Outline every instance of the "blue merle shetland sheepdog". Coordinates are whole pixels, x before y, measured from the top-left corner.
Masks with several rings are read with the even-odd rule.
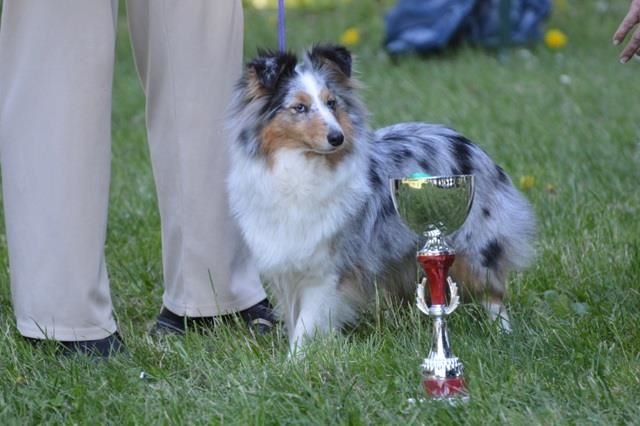
[[[491,316],[509,330],[509,320],[503,305],[508,271],[525,267],[532,258],[535,222],[531,206],[514,187],[509,177],[483,150],[455,131],[438,125],[422,123],[401,123],[373,131],[367,126],[367,112],[358,95],[358,82],[352,77],[352,56],[344,47],[318,45],[305,53],[301,60],[291,53],[260,52],[246,67],[236,89],[232,109],[232,160],[228,183],[231,208],[262,275],[276,299],[276,308],[286,326],[292,354],[314,333],[325,333],[354,320],[362,308],[370,305],[378,287],[397,295],[413,295],[416,276],[415,252],[422,239],[404,225],[394,209],[387,179],[422,172],[435,176],[473,174],[476,181],[476,196],[469,216],[462,228],[450,238],[458,254],[451,273],[467,293],[480,294]]]

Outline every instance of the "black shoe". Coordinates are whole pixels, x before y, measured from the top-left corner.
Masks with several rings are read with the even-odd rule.
[[[119,334],[116,332],[105,338],[96,340],[76,341],[55,341],[57,350],[64,355],[68,356],[77,354],[81,354],[91,356],[102,358],[108,358],[114,355],[125,351],[124,343]],[[47,341],[42,339],[27,338],[27,340],[37,345]]]
[[[150,331],[150,334],[155,336],[176,335],[184,335],[186,330],[201,331],[212,330],[214,325],[214,317],[188,317],[177,315],[165,307],[163,307],[157,318],[156,323]]]
[[[252,330],[259,335],[263,335],[267,334],[273,330],[276,320],[273,310],[273,308],[267,299],[264,300],[253,306],[239,313],[241,317],[249,327]]]
[[[125,348],[124,343],[119,334],[117,332],[105,338],[94,340],[83,341],[59,342],[64,349],[65,354],[73,354],[78,353],[93,356],[108,358],[113,355],[124,352]]]
[[[234,319],[234,314],[225,315],[218,317],[188,317],[177,315],[164,306],[157,318],[156,323],[150,331],[150,334],[155,336],[172,335],[184,335],[187,330],[200,331],[212,330],[217,319],[224,322],[230,322]],[[275,319],[271,306],[266,298],[264,300],[253,306],[238,313],[245,323],[258,334],[265,334],[271,331],[274,325]]]

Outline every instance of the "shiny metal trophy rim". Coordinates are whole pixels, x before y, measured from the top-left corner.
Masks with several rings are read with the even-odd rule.
[[[390,179],[391,195],[395,209],[406,225],[416,233],[423,233],[427,239],[423,248],[417,251],[417,259],[433,282],[446,280],[450,295],[448,305],[444,301],[444,282],[431,285],[433,299],[441,302],[428,306],[425,297],[426,278],[416,286],[416,304],[419,310],[433,319],[433,329],[431,350],[421,365],[424,389],[434,399],[447,401],[451,403],[468,400],[463,373],[464,365],[452,352],[445,318],[459,306],[458,286],[446,273],[455,257],[455,250],[446,242],[446,236],[458,230],[464,222],[472,206],[475,188],[473,175],[448,176],[408,177]],[[434,289],[438,289],[438,296],[434,298]]]
[[[446,243],[439,252],[436,248],[438,243],[447,235],[447,231],[453,232],[461,227],[469,214],[473,201],[475,190],[475,179],[473,175],[453,175],[446,176],[396,177],[389,180],[393,204],[396,211],[410,229],[427,237],[427,241],[424,248],[430,247],[429,253],[443,253],[452,252],[453,248]],[[438,188],[443,190],[458,189],[455,202],[448,206],[442,206],[443,197],[421,197],[401,205],[398,194],[404,189],[412,188],[414,193],[420,193],[424,187]],[[413,212],[409,209],[416,210],[416,202],[422,207],[421,211]],[[439,194],[445,194],[441,190]]]

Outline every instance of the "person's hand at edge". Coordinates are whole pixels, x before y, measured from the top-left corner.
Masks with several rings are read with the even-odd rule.
[[[640,21],[640,0],[632,0],[628,12],[617,29],[613,37],[613,41],[614,45],[618,45],[622,43],[626,37]],[[640,29],[636,29],[631,38],[619,57],[622,64],[626,63],[635,54],[639,52],[640,48]]]

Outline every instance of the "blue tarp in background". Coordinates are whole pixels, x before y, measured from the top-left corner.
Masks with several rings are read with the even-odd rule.
[[[474,44],[491,47],[528,44],[535,43],[542,38],[542,23],[549,14],[551,7],[551,0],[398,0],[396,6],[388,12],[385,18],[385,47],[392,54],[412,52],[426,53],[444,50],[454,41],[466,40]]]

